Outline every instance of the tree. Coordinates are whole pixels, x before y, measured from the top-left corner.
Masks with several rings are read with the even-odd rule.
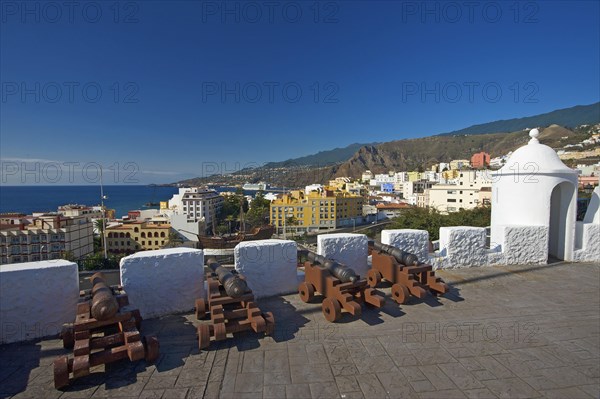
[[[441,214],[437,209],[431,208],[412,207],[403,210],[400,216],[394,219],[389,229],[416,229],[428,231],[430,240],[434,241],[439,239],[439,227],[462,226],[486,227],[491,224],[491,207],[487,206],[466,210],[461,210],[457,212],[446,214]]]
[[[104,243],[105,238],[104,235],[104,223],[105,219],[96,219],[94,222],[94,226],[97,231],[99,232],[100,240],[100,246],[99,250],[103,249],[105,244]]]
[[[176,232],[172,230],[169,233],[167,243],[164,247],[173,248],[182,245],[183,241],[180,235]]]
[[[246,220],[253,226],[261,226],[265,224],[269,216],[270,208],[270,201],[264,198],[264,192],[261,190],[256,193],[254,200],[253,198],[250,208],[246,216]]]

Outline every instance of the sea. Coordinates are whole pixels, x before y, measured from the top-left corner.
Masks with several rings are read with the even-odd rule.
[[[91,206],[100,204],[100,187],[88,185],[44,186],[2,186],[0,188],[0,213],[17,212],[27,214],[35,212],[55,212],[59,206],[69,204],[78,204]],[[117,217],[125,216],[129,210],[160,208],[157,206],[146,206],[146,204],[169,200],[178,192],[178,188],[169,186],[129,185],[107,185],[103,187],[106,198],[104,201],[106,208],[115,209]],[[235,191],[234,187],[213,187],[217,192]],[[244,191],[246,195],[255,195],[256,191]]]

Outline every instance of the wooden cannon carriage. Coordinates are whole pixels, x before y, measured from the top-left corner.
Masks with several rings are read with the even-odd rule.
[[[449,289],[442,279],[436,276],[431,265],[420,263],[415,255],[406,252],[391,246],[370,241],[369,247],[372,258],[372,267],[368,273],[368,282],[371,287],[377,287],[381,282],[384,279],[392,283],[392,298],[399,304],[403,304],[407,302],[412,295],[420,299],[424,298],[428,292],[436,296],[445,294]]]
[[[384,303],[384,296],[378,291],[369,287],[366,279],[359,279],[352,269],[327,259],[310,251],[298,251],[305,254],[309,260],[304,262],[305,281],[299,285],[299,296],[302,301],[309,302],[314,298],[315,293],[323,294],[322,311],[326,321],[333,322],[339,320],[343,309],[358,318],[362,312],[361,303],[365,303],[378,308],[382,307]]]
[[[74,379],[89,375],[91,367],[109,363],[125,358],[134,361],[144,359],[148,362],[153,362],[159,357],[159,343],[155,336],[142,337],[139,331],[142,319],[138,310],[130,308],[127,296],[119,286],[108,287],[104,281],[104,276],[100,273],[96,273],[90,279],[93,285],[92,290],[82,291],[80,300],[78,304],[76,318],[74,323],[63,326],[61,336],[64,348],[73,349],[73,359],[66,356],[61,356],[54,360],[54,383],[57,390],[69,385],[71,372]]]
[[[257,333],[262,332],[266,335],[270,335],[274,332],[275,322],[272,312],[262,313],[258,306],[254,301],[254,296],[251,290],[247,287],[244,276],[234,271],[230,271],[217,263],[213,258],[209,258],[207,264],[211,270],[207,275],[207,284],[208,288],[207,301],[202,298],[196,300],[196,315],[197,319],[203,319],[210,315],[210,323],[200,324],[197,329],[200,350],[206,348],[211,344],[211,337],[216,341],[227,339],[227,334],[251,330]]]

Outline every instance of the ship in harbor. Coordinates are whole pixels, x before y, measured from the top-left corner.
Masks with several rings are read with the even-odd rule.
[[[262,190],[263,191],[267,190],[269,187],[268,183],[263,182],[260,182],[256,183],[245,183],[242,187],[243,190],[250,191],[258,191]]]

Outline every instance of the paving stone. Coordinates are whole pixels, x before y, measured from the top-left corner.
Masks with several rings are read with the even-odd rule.
[[[467,398],[472,399],[485,399],[496,398],[496,396],[490,392],[487,388],[480,388],[478,389],[467,390],[463,391],[463,392]]]
[[[263,398],[266,399],[281,399],[286,397],[286,386],[284,385],[265,385],[263,389]]]
[[[589,395],[594,398],[599,398],[600,396],[600,382],[596,384],[585,385],[577,387],[584,392],[585,392]]]
[[[525,382],[518,378],[508,378],[510,379],[491,380],[483,382],[490,391],[495,395],[500,398],[516,399],[521,398],[533,398],[541,396],[541,395]]]
[[[312,399],[322,399],[339,398],[340,396],[337,386],[335,382],[326,382],[322,383],[313,383],[309,384]]]
[[[540,392],[545,398],[552,399],[562,399],[566,398],[573,399],[588,399],[589,395],[576,387],[570,387],[568,388],[562,388],[553,390],[541,391]]]
[[[358,374],[358,370],[354,364],[348,364],[332,363],[331,366],[332,371],[335,376],[356,375]]]
[[[175,399],[185,399],[187,395],[189,389],[187,388],[170,388],[165,390],[163,396],[164,398]]]
[[[389,396],[389,397],[394,398],[410,398],[417,397],[416,393],[410,385],[408,380],[403,378],[399,378],[399,373],[377,373],[378,378]]]
[[[343,393],[350,392],[359,391],[360,387],[354,375],[350,375],[346,376],[339,376],[334,378],[337,384],[339,392]]]
[[[365,398],[378,398],[387,397],[387,393],[385,389],[375,374],[364,374],[356,376],[357,381]]]
[[[465,394],[459,390],[443,390],[441,391],[427,392],[419,394],[419,397],[426,399],[432,398],[433,399],[437,398],[442,399],[459,399],[466,398]]]
[[[408,381],[413,390],[418,393],[429,392],[435,391],[437,389],[436,388],[429,380],[425,379],[426,380],[410,380]]]
[[[442,364],[438,366],[454,383],[458,388],[462,390],[466,390],[478,388],[483,388],[484,386],[481,382],[477,381],[473,375],[465,368],[459,363],[454,363],[450,364]]]
[[[303,364],[289,366],[293,384],[306,383],[323,382],[334,381],[334,379],[330,366],[327,364]]]
[[[262,373],[241,373],[236,376],[235,381],[235,387],[234,391],[237,393],[250,392],[262,392],[263,384],[263,379],[264,377]]]
[[[308,384],[292,384],[285,386],[286,396],[287,399],[302,399],[311,398],[310,388]]]
[[[147,390],[149,389],[144,389],[141,394],[140,393],[139,399],[161,399],[165,391],[164,389],[155,389]]]
[[[456,388],[455,384],[448,377],[437,365],[431,365],[429,366],[421,366],[419,367],[421,371],[438,391],[447,390],[452,390]]]

